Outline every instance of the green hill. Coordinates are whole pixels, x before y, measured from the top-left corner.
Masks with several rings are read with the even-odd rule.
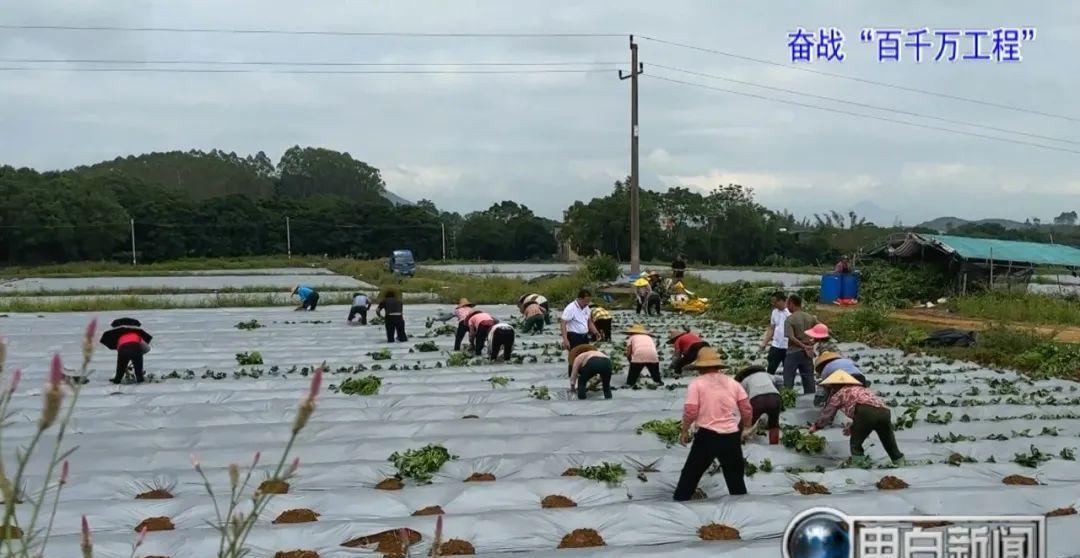
[[[208,152],[193,150],[188,152],[174,151],[122,157],[88,166],[78,167],[69,171],[87,177],[96,177],[120,174],[184,191],[197,200],[235,194],[243,194],[255,199],[261,199],[273,196],[275,189],[275,170],[273,162],[262,152],[244,157],[216,150]]]

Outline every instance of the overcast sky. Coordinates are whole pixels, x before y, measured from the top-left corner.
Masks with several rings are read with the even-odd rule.
[[[27,72],[0,72],[0,163],[54,170],[149,151],[219,148],[245,154],[263,150],[276,160],[289,145],[316,145],[344,151],[381,169],[391,191],[410,199],[428,198],[451,210],[470,211],[510,198],[557,219],[569,204],[609,192],[613,181],[628,174],[629,86],[610,71],[586,74],[484,75],[349,75]],[[654,64],[1068,140],[1074,143],[1013,135],[1017,139],[1080,151],[1077,122],[885,88],[641,40],[640,55],[648,76],[641,79],[641,184],[650,189],[684,185],[703,190],[732,181],[753,188],[762,204],[803,214],[859,206],[880,222],[900,218],[906,225],[941,215],[1049,219],[1066,209],[1080,210],[1080,154],[1053,151],[878,121],[659,81],[653,75],[988,135],[1006,134],[855,107],[660,69]],[[682,1],[372,1],[302,2],[278,0],[204,1],[30,0],[4,3],[0,24],[424,32],[633,33],[789,64],[788,31],[836,26],[846,34],[843,63],[818,61],[804,67],[1080,118],[1079,4],[1074,2],[940,1],[876,2],[795,0],[762,2]],[[414,38],[18,30],[0,30],[0,58],[10,59],[140,59],[326,62],[600,62],[603,69],[628,59],[627,38]],[[993,28],[1036,27],[1037,39],[1022,45],[1023,63],[985,62],[915,63],[906,49],[903,62],[878,63],[876,45],[858,42],[863,27]],[[4,67],[44,65],[4,62]]]

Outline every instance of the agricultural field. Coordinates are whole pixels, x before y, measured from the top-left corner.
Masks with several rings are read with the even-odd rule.
[[[215,556],[215,507],[191,461],[194,454],[223,506],[229,494],[229,463],[238,463],[244,471],[257,451],[262,452],[251,483],[260,485],[280,458],[313,368],[325,360],[327,369],[317,408],[292,450],[300,466],[264,511],[249,538],[252,557],[425,556],[434,542],[437,514],[443,514],[442,552],[488,556],[776,556],[787,521],[801,510],[826,505],[854,514],[1049,514],[1049,552],[1054,557],[1080,556],[1080,468],[1074,458],[1080,443],[1080,385],[1062,380],[1031,382],[1013,373],[857,345],[843,345],[890,404],[908,465],[892,469],[875,436],[868,440],[872,469],[843,468],[849,446],[838,421],[819,438],[793,430],[817,416],[807,397],[782,414],[786,446],[769,446],[759,437],[744,448],[751,472],[747,496],[728,497],[720,474],[703,478],[699,500],[678,504],[670,499],[687,451],[670,439],[668,421],[680,417],[687,378],[665,378],[665,385],[624,389],[625,365],[616,377],[614,400],[571,398],[567,391],[566,366],[552,326],[541,336],[519,336],[513,361],[494,365],[452,353],[452,330],[427,320],[448,306],[407,306],[409,343],[386,344],[382,327],[345,325],[346,306],[321,306],[313,313],[271,308],[130,311],[155,338],[147,360],[150,384],[114,386],[106,382],[114,367],[113,354],[98,346],[65,445],[79,447],[71,457],[71,477],[63,490],[47,555],[78,556],[80,515],[92,525],[95,557],[128,557],[139,525],[153,526],[135,556]],[[14,413],[3,431],[5,469],[12,470],[14,449],[33,437],[50,356],[58,351],[72,374],[78,367],[82,331],[91,313],[9,314],[0,324],[8,345],[6,375],[22,367],[23,379],[11,404]],[[737,363],[764,360],[755,347],[761,333],[713,321],[667,315],[644,320],[658,336],[674,325],[693,325]],[[48,455],[38,455],[28,464],[27,496],[39,490]],[[511,319],[512,306],[488,307],[498,319]],[[616,313],[617,329],[630,324],[633,314]],[[104,324],[122,314],[95,314]],[[29,504],[16,505],[21,518]]]

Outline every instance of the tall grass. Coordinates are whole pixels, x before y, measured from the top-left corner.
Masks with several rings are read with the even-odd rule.
[[[1022,292],[990,291],[957,298],[949,302],[949,308],[960,315],[983,318],[999,321],[1044,324],[1057,324],[1080,325],[1080,299],[1058,297],[1042,294]]]

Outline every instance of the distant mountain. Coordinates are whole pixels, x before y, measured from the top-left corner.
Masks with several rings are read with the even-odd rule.
[[[385,199],[398,206],[403,205],[414,205],[414,203],[393,193],[388,191],[384,191],[382,195]]]
[[[900,222],[899,214],[885,209],[873,202],[869,201],[863,201],[854,205],[851,210],[855,212],[858,217],[865,218],[868,222],[876,225],[880,227],[890,227]]]
[[[1033,225],[1007,219],[991,219],[967,220],[956,217],[941,217],[922,223],[917,227],[927,228],[944,233],[964,225],[973,224],[977,225],[986,224],[990,224],[999,225],[1008,230],[1018,230],[1031,228]]]

